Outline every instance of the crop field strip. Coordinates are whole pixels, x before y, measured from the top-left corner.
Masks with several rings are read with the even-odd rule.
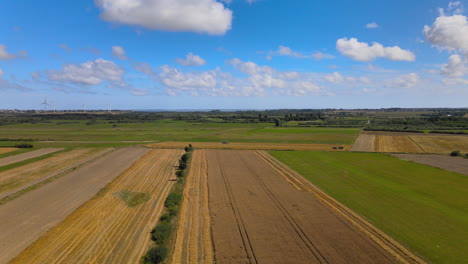
[[[0,167],[23,161],[29,159],[49,154],[63,150],[63,148],[45,148],[37,150],[28,152],[6,157],[0,159]]]
[[[0,148],[0,154],[3,154],[13,152],[19,149],[17,148],[5,147],[7,148]]]
[[[27,193],[11,201],[0,206],[0,253],[0,263],[6,263],[16,256],[50,229],[59,223],[79,207],[98,193],[105,186],[129,167],[149,150],[141,148],[122,148],[100,158],[41,187]]]
[[[197,150],[192,154],[190,170],[186,178],[186,186],[184,190],[183,200],[179,217],[174,248],[171,263],[176,264],[192,264],[201,263],[210,264],[214,263],[214,259],[213,246],[211,238],[211,232],[208,195],[208,186],[207,163],[205,150]]]
[[[86,203],[39,239],[12,261],[14,263],[138,263],[140,259],[151,243],[149,234],[162,213],[164,201],[174,182],[169,180],[174,177],[174,165],[183,151],[177,150],[152,150],[144,156],[111,183],[98,195]],[[139,193],[148,195],[148,200],[142,200],[140,204],[128,205],[118,196],[123,192]]]
[[[373,135],[365,133],[360,133],[358,137],[350,149],[350,151],[363,152],[373,152],[374,150],[375,135]]]
[[[96,158],[111,150],[109,149],[102,150],[104,149],[83,148],[61,153],[40,161],[34,162],[8,170],[0,172],[0,200],[12,195],[40,182],[58,175],[78,166],[81,164]]]
[[[299,173],[329,195],[363,217],[375,226],[399,242],[406,248],[429,263],[459,264],[468,258],[468,253],[465,249],[468,244],[468,220],[466,195],[468,186],[468,179],[463,175],[403,160],[385,154],[375,153],[321,152],[299,151],[295,152],[269,151],[270,154]]]
[[[277,163],[271,161],[271,157],[261,152],[210,150],[206,151],[208,162],[209,199],[215,257],[216,263],[394,263],[402,261],[414,263],[411,258],[400,252],[392,254],[385,244],[378,243],[370,238],[369,234],[360,229],[341,213],[334,209],[329,204],[325,205],[323,199],[318,198],[314,189],[314,196],[309,191],[310,186],[306,183],[292,179],[296,184],[288,184],[285,172],[279,173]]]
[[[424,154],[393,154],[391,155],[404,160],[407,160],[426,165],[458,173],[463,174],[468,176],[468,160],[461,157],[454,157],[446,155]]]
[[[350,149],[350,145],[328,144],[297,144],[275,143],[239,143],[235,142],[224,144],[220,142],[160,142],[162,143],[149,144],[145,146],[155,148],[169,148],[167,149],[176,148],[183,148],[189,144],[192,144],[195,148],[202,149],[228,149],[251,150],[309,150],[332,151],[342,151]],[[343,149],[338,149],[339,145],[343,147]]]

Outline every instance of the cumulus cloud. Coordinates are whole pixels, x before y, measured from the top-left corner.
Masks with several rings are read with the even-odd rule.
[[[443,74],[451,78],[461,77],[468,74],[467,60],[458,55],[454,54],[456,55],[451,55],[449,58],[449,62],[442,67],[441,72]]]
[[[316,60],[330,59],[334,59],[336,57],[330,54],[320,52],[316,52],[312,54],[311,57]]]
[[[347,38],[337,39],[336,47],[339,52],[344,55],[354,60],[359,61],[372,61],[378,58],[385,58],[394,61],[414,61],[416,57],[413,53],[407,50],[402,49],[397,46],[390,47],[386,47],[374,41],[370,47],[368,43],[363,42],[359,42],[357,38],[352,38],[348,40]]]
[[[232,17],[232,10],[225,8],[223,4],[215,0],[95,0],[96,4],[102,9],[101,18],[107,21],[122,24],[141,26],[145,28],[156,30],[193,32],[204,33],[215,35],[222,35],[231,29]]]
[[[66,65],[60,70],[51,70],[47,71],[47,75],[49,80],[54,81],[65,82],[73,84],[84,85],[97,85],[107,81],[115,83],[123,83],[123,76],[125,72],[122,68],[111,61],[107,61],[103,59],[98,59],[94,61],[90,61],[80,64],[70,64]]]
[[[25,58],[28,56],[26,51],[19,51],[18,54],[13,54],[9,53],[6,46],[2,44],[0,44],[0,60],[10,60],[20,58]]]
[[[199,56],[192,53],[188,53],[186,56],[186,59],[184,59],[180,58],[176,59],[177,63],[184,66],[201,66],[207,63],[206,62],[203,58],[202,58]]]
[[[125,51],[123,47],[119,46],[113,46],[112,49],[112,55],[122,60],[128,60],[128,58]]]
[[[427,40],[439,48],[451,51],[458,50],[462,52],[466,55],[468,55],[468,26],[467,17],[462,15],[455,15],[451,16],[441,16],[436,19],[432,26],[424,26],[423,32]]]
[[[414,73],[408,73],[410,74],[401,75],[389,80],[386,82],[386,86],[390,88],[410,88],[416,86],[420,80],[420,78],[418,74]]]
[[[27,91],[31,91],[32,89],[17,83],[13,81],[13,82],[2,78],[3,72],[1,68],[0,71],[0,91],[3,90],[8,90]]]
[[[366,24],[366,28],[369,29],[375,29],[379,27],[379,26],[376,22],[373,22]]]

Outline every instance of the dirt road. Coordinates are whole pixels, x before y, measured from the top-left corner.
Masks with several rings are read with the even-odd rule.
[[[199,263],[210,264],[214,262],[213,256],[213,247],[211,239],[211,231],[208,198],[208,185],[207,164],[205,154],[206,150],[196,150],[192,155],[190,170],[186,178],[186,183],[183,200],[180,212],[178,226],[176,232],[176,239],[171,264],[195,264]]]
[[[182,152],[181,150],[153,150],[140,159],[130,168],[108,185],[105,190],[82,206],[20,254],[12,263],[120,263],[124,264],[131,263],[138,263],[151,242],[149,235],[151,230],[156,224],[161,214],[165,198],[174,182],[168,180],[174,177],[175,170],[174,166]],[[126,204],[121,196],[122,192],[139,193],[148,197],[132,205]]]
[[[209,201],[215,257],[216,263],[380,263],[414,263],[410,257],[399,251],[395,253],[395,249],[375,237],[380,235],[361,227],[359,221],[343,212],[334,204],[320,196],[305,182],[296,179],[274,162],[264,152],[208,150],[206,154],[208,162]]]
[[[0,166],[4,166],[22,161],[45,155],[56,152],[64,149],[62,148],[45,148],[41,149],[16,155],[3,158],[0,159]]]
[[[48,230],[58,224],[66,217],[91,198],[112,180],[124,171],[149,150],[138,148],[123,148],[117,150],[62,177],[52,182],[34,190],[18,198],[0,206],[0,263],[6,263],[22,251],[41,236]]]

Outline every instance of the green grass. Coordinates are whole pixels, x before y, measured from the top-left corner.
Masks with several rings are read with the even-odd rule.
[[[292,168],[330,195],[365,217],[376,226],[431,263],[468,263],[468,177],[462,175],[407,161],[383,154],[372,153],[316,152],[298,151],[292,152],[270,151],[272,155]]]
[[[120,145],[118,146],[141,144],[146,143],[140,141],[150,141],[154,142],[169,141],[214,142],[220,142],[226,140],[230,142],[289,143],[340,144],[351,144],[359,134],[359,129],[350,129],[288,128],[275,128],[274,124],[266,123],[200,123],[181,121],[163,120],[144,123],[127,123],[117,124],[117,128],[110,123],[101,123],[93,125],[86,125],[86,121],[74,121],[68,124],[62,124],[64,120],[46,123],[11,125],[2,126],[0,133],[0,138],[41,140],[43,142],[33,141],[34,147],[74,147],[78,146],[87,147],[102,147]],[[5,141],[0,144],[11,147],[19,142],[11,141]]]
[[[150,195],[147,193],[136,192],[132,192],[127,190],[123,190],[114,194],[116,195],[122,199],[127,206],[133,208],[140,204],[144,203],[150,199]]]

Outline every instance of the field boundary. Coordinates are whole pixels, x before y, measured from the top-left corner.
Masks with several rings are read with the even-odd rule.
[[[115,148],[109,148],[111,149],[106,149],[84,160],[77,163],[71,165],[65,168],[40,178],[29,183],[25,185],[6,192],[0,195],[0,205],[17,198],[20,196],[41,186],[51,182],[56,179],[95,160],[103,157],[107,155],[116,150]]]
[[[256,151],[256,154],[285,178],[289,178],[288,182],[293,182],[295,183],[294,187],[297,188],[295,185],[300,186],[303,190],[312,194],[328,208],[342,217],[358,228],[363,233],[374,241],[398,261],[405,264],[427,264],[426,262],[404,247],[398,242],[377,228],[362,217],[351,210],[321,190],[309,181],[264,151]]]

